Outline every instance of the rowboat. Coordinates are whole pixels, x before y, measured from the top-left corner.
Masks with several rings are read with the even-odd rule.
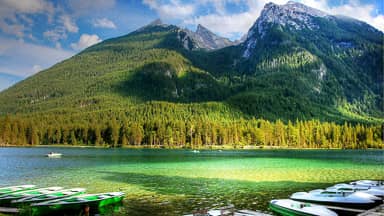
[[[0,204],[7,205],[9,205],[10,204],[12,200],[23,199],[21,198],[32,197],[40,196],[42,195],[51,193],[55,191],[61,190],[64,188],[60,187],[48,187],[46,188],[41,188],[30,190],[17,192],[13,193],[5,194],[1,196],[0,197]]]
[[[62,154],[61,153],[51,152],[49,153],[45,156],[52,158],[58,158],[62,156]]]
[[[77,196],[69,197],[31,204],[33,213],[33,215],[37,215],[48,214],[54,211],[81,211],[86,207],[94,211],[102,208],[105,206],[121,202],[125,194],[122,192],[107,192],[109,193],[89,194],[85,194]]]
[[[62,198],[79,195],[84,193],[86,189],[84,188],[74,188],[70,189],[67,189],[44,194],[39,196],[26,197],[21,199],[15,200],[11,200],[12,204],[19,205],[23,205],[32,203],[36,203],[45,201],[57,199]]]
[[[321,189],[317,189],[317,190],[310,191],[309,193],[314,194],[318,194],[327,195],[335,197],[344,197],[348,196],[353,197],[357,197],[369,199],[374,201],[378,203],[382,203],[381,198],[359,191],[354,192],[352,193],[348,193],[340,191],[330,191]]]
[[[308,192],[298,192],[291,195],[290,198],[294,200],[319,204],[332,206],[336,206],[355,209],[368,209],[374,207],[380,203],[380,198],[367,194],[356,192],[349,194],[341,192],[332,192],[324,190],[316,190]]]
[[[15,186],[1,187],[0,190],[0,196],[2,196],[6,194],[18,192],[28,190],[34,189],[37,187],[34,185],[18,185],[20,186]]]
[[[382,189],[374,187],[370,187],[354,185],[346,184],[338,184],[331,187],[326,188],[327,191],[339,192],[343,192],[349,194],[359,191],[365,193],[372,195],[377,197],[384,198],[384,189]]]
[[[278,200],[271,200],[269,206],[270,209],[284,216],[336,216],[338,215],[334,212],[330,210],[325,207],[318,205],[290,200],[291,199],[280,199]]]
[[[362,186],[372,187],[376,187],[382,189],[384,189],[384,181],[374,180],[360,180],[358,181],[350,182],[351,185]]]

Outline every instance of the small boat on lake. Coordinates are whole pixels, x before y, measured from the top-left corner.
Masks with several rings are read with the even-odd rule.
[[[294,200],[319,204],[332,206],[336,206],[355,209],[368,209],[376,206],[382,202],[380,198],[364,193],[356,192],[349,194],[341,192],[332,192],[324,190],[315,190],[308,192],[298,192],[291,195],[290,199]]]
[[[51,152],[46,155],[46,156],[50,158],[59,158],[63,155],[60,153],[55,152]]]
[[[376,187],[382,189],[384,189],[384,181],[376,180],[360,180],[358,181],[350,182],[351,185],[360,186],[372,187]]]
[[[5,194],[1,196],[0,197],[0,204],[7,205],[9,205],[10,204],[12,200],[22,199],[28,197],[34,197],[43,195],[51,193],[63,189],[62,187],[49,187],[45,188],[41,188],[30,190],[22,191],[13,193]]]
[[[23,205],[32,203],[36,203],[45,201],[63,198],[84,194],[86,190],[85,188],[74,188],[70,189],[67,189],[44,194],[39,196],[27,197],[20,199],[16,200],[12,200],[12,204],[17,205]]]
[[[35,189],[36,187],[36,185],[17,185],[19,186],[15,186],[1,187],[0,190],[0,196],[7,194],[12,193],[28,190]]]
[[[37,203],[32,204],[32,210],[34,215],[48,214],[53,211],[71,211],[82,210],[86,206],[93,210],[97,210],[105,206],[118,203],[122,201],[125,194],[122,192],[108,192],[110,193],[89,194],[85,194],[77,196],[70,197],[58,199]]]
[[[338,215],[334,212],[330,210],[325,207],[308,203],[300,202],[288,199],[281,199],[277,200],[271,200],[269,206],[270,209],[284,216],[293,216],[291,215],[300,216],[336,216]]]
[[[384,189],[382,189],[375,187],[360,186],[356,185],[344,184],[338,184],[331,187],[326,188],[327,191],[340,192],[342,192],[350,194],[358,191],[372,195],[383,199],[384,197]]]

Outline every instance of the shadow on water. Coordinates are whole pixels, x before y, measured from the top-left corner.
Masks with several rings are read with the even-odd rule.
[[[235,209],[247,209],[268,211],[268,202],[272,199],[289,197],[292,193],[300,191],[306,191],[319,188],[324,188],[331,185],[328,183],[304,182],[285,181],[267,182],[259,182],[214,178],[193,178],[177,176],[157,175],[153,175],[137,173],[107,172],[101,172],[105,175],[104,179],[108,181],[128,184],[138,186],[149,192],[150,195],[134,194],[127,193],[124,206],[121,214],[138,215],[180,215],[192,212],[199,209],[205,209],[225,206],[231,204],[235,205]]]

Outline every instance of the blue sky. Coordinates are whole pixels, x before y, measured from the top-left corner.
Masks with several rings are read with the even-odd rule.
[[[216,33],[234,40],[244,35],[257,18],[264,5],[269,2],[280,4],[285,4],[288,0],[198,0],[192,1],[178,0],[47,0],[0,0],[0,91],[12,85],[16,82],[34,74],[76,54],[87,47],[109,38],[124,35],[148,23],[157,18],[161,18],[164,22],[174,24],[194,30],[199,23]],[[295,0],[307,5],[327,12],[331,14],[338,14],[350,16],[368,23],[384,32],[384,0]]]

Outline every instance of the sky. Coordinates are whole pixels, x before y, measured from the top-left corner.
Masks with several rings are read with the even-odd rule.
[[[256,20],[266,3],[271,2],[278,4],[285,4],[287,0],[173,0],[23,0],[0,0],[0,91],[30,76],[78,53],[88,47],[106,39],[124,35],[160,17],[164,22],[195,30],[197,24],[201,24],[217,34],[235,40],[241,38],[249,29]],[[294,0],[329,13],[349,16],[366,22],[384,32],[384,0]]]

